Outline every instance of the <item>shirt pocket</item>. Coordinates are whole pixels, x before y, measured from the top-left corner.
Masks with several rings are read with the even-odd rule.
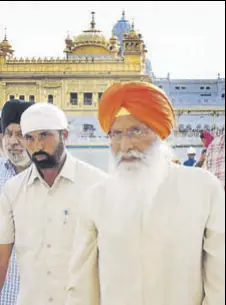
[[[21,217],[21,215],[15,218],[15,241],[16,247],[19,252],[33,251],[33,250],[38,248],[41,246],[43,237],[44,236],[43,231],[45,226],[44,223],[43,219],[37,215],[36,214],[36,218],[27,216],[28,217]]]
[[[56,241],[55,244],[59,246],[59,248],[63,251],[71,251],[73,245],[75,229],[76,223],[74,218],[74,214],[72,210],[68,208],[58,211],[57,217],[55,221],[56,232],[55,237]]]

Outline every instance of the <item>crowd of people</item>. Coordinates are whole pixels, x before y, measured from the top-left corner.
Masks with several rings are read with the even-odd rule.
[[[195,161],[196,151],[191,147],[188,151],[188,160],[183,166],[173,163],[178,163],[164,143],[173,130],[175,122],[174,110],[167,96],[156,86],[138,81],[111,85],[102,96],[98,107],[98,119],[103,130],[109,138],[112,156],[107,174],[71,156],[65,145],[68,135],[68,123],[64,112],[54,105],[43,103],[30,103],[19,101],[6,102],[3,108],[1,125],[3,158],[0,159],[0,305],[42,305],[46,304],[67,305],[144,305],[148,304],[187,305],[223,305],[225,301],[225,215],[225,168],[225,135],[214,138],[208,131],[203,131],[200,137],[205,149],[199,162]]]
[[[201,132],[202,132],[203,128],[194,128],[190,127],[192,128],[180,129],[174,130],[173,133],[175,137],[191,138],[195,138],[199,137]],[[225,134],[225,126],[220,127],[220,126],[211,127],[211,126],[207,128],[206,129],[206,130],[217,136],[221,136],[221,135]]]

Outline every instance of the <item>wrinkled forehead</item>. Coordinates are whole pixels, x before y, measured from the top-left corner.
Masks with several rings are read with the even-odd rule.
[[[111,128],[112,129],[118,130],[122,130],[127,129],[133,127],[149,127],[142,122],[135,118],[134,116],[130,115],[125,115],[123,116],[117,117],[114,122]]]
[[[6,128],[5,132],[7,132],[8,131],[13,133],[14,132],[21,132],[21,128],[20,124],[14,123],[9,124]]]

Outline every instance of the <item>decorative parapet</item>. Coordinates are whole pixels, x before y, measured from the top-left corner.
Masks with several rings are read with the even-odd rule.
[[[85,56],[81,56],[79,57],[66,59],[54,58],[19,58],[21,59],[15,58],[7,59],[6,64],[34,64],[32,65],[39,64],[74,64],[101,63],[107,64],[116,63],[124,63],[124,58],[106,57],[97,57]]]
[[[50,75],[57,76],[57,73],[62,76],[68,77],[71,73],[71,75],[91,74],[90,75],[103,73],[105,75],[118,74],[116,75],[124,74],[128,74],[145,75],[145,70],[141,62],[137,62],[127,61],[122,57],[98,57],[84,56],[80,56],[75,58],[70,59],[50,58],[19,58],[5,59],[4,62],[0,62],[0,77],[2,73],[6,73],[9,75],[23,74],[23,78],[27,75],[31,75],[35,72],[35,75]]]

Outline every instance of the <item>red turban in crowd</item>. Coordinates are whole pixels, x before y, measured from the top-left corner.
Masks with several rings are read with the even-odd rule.
[[[100,101],[98,115],[100,124],[103,130],[107,133],[109,132],[118,114],[122,109],[126,109],[128,113],[135,117],[135,118],[151,128],[155,133],[163,139],[166,139],[171,133],[174,126],[175,118],[175,114],[171,103],[162,90],[152,84],[139,82],[132,82],[128,83],[118,83],[113,85],[109,88],[106,91],[102,96]]]
[[[211,133],[206,130],[203,130],[201,133],[201,139],[205,139],[205,144],[203,145],[207,148],[208,148],[214,139],[214,137]]]

